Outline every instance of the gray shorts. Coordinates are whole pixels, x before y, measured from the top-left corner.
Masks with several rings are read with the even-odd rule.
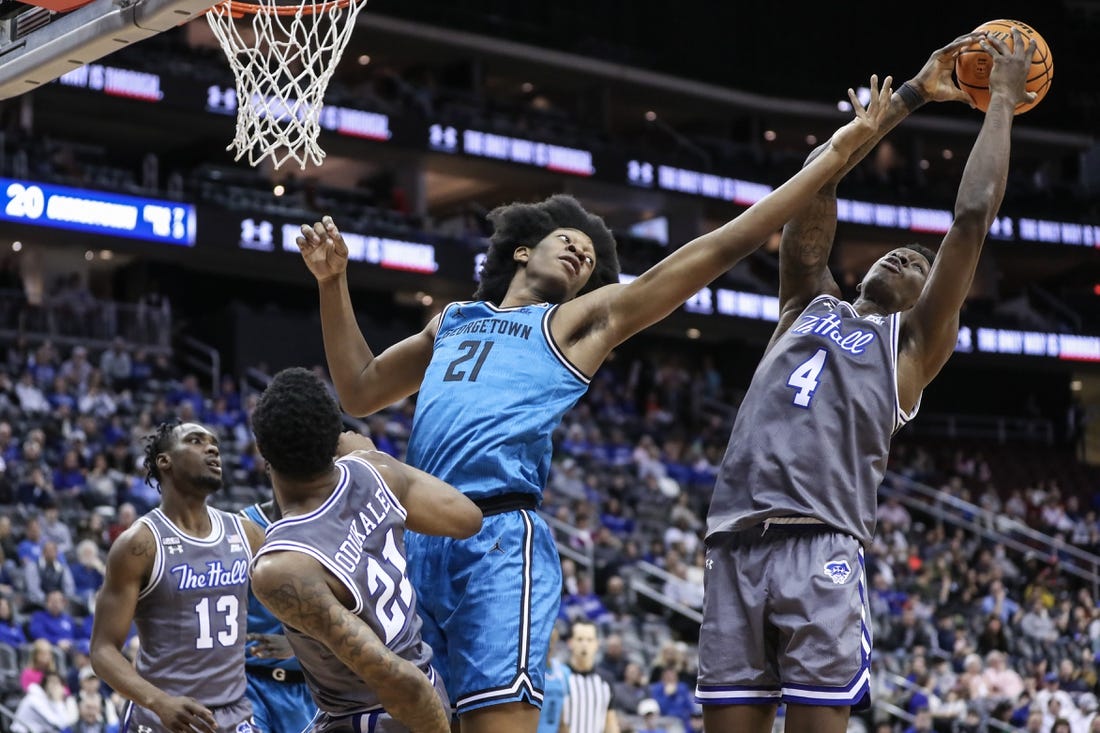
[[[855,538],[822,526],[772,526],[762,533],[756,529],[722,535],[708,542],[705,566],[705,599],[699,644],[700,654],[696,701],[705,705],[794,703],[813,705],[850,706],[859,711],[869,705],[869,673],[872,641],[862,546]]]
[[[408,728],[394,719],[382,709],[374,712],[336,716],[321,711],[315,716],[310,733],[408,733]],[[449,698],[440,676],[431,667],[429,675],[437,694],[443,704],[444,709],[449,714],[451,710]]]
[[[214,715],[218,728],[218,733],[261,733],[252,723],[252,705],[246,696],[237,701],[224,706],[216,707],[207,706]],[[168,730],[154,712],[131,703],[128,707],[120,728],[120,733],[164,733]]]

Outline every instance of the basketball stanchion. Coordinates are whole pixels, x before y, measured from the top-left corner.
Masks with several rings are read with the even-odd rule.
[[[324,94],[354,29],[356,19],[367,0],[260,0],[254,3],[226,0],[207,11],[207,19],[227,58],[235,77],[237,97],[236,134],[227,149],[239,160],[244,156],[254,168],[269,157],[276,169],[292,159],[303,169],[309,164],[321,165],[326,154],[318,143]]]

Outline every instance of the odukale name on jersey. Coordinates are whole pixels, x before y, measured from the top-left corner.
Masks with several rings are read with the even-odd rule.
[[[358,570],[364,555],[363,550],[372,534],[386,521],[387,515],[394,507],[394,503],[387,498],[391,494],[381,486],[375,490],[373,498],[355,515],[348,520],[345,538],[340,544],[339,548],[333,555],[333,561],[346,572],[353,573]]]

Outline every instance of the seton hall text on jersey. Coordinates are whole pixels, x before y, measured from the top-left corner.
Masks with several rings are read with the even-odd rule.
[[[347,537],[341,543],[333,558],[334,562],[347,572],[354,572],[363,556],[362,548],[366,540],[383,520],[392,507],[385,490],[380,486],[375,492],[374,500],[368,502],[365,508],[369,514],[360,511],[357,518],[352,518],[348,525]]]
[[[209,561],[205,572],[197,572],[188,564],[177,565],[169,569],[169,573],[177,575],[178,585],[179,590],[207,589],[237,586],[247,583],[247,560],[242,559],[234,561],[230,568],[225,568],[219,560]]]
[[[532,325],[525,324],[498,318],[485,318],[472,321],[444,332],[439,338],[443,339],[472,333],[498,335],[505,335],[527,339],[531,337]]]
[[[877,335],[873,330],[865,331],[857,329],[845,334],[841,330],[842,320],[834,313],[823,315],[808,314],[804,313],[791,329],[791,333],[799,335],[814,335],[829,339],[834,342],[842,349],[854,355],[859,355],[863,354],[867,346],[874,341]]]

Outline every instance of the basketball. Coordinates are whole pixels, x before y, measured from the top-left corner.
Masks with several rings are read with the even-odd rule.
[[[1011,31],[1014,26],[1019,29],[1025,41],[1033,38],[1037,43],[1026,85],[1027,91],[1036,93],[1036,98],[1031,102],[1018,105],[1015,111],[1017,115],[1029,110],[1038,104],[1048,92],[1053,78],[1053,63],[1050,48],[1041,35],[1028,25],[1019,21],[1000,19],[987,22],[977,27],[974,31],[987,31],[989,35],[1002,39],[1012,49]],[[980,47],[979,43],[975,43],[960,52],[956,60],[955,73],[959,87],[970,95],[978,109],[986,111],[990,102],[989,77],[992,65],[992,57]]]

